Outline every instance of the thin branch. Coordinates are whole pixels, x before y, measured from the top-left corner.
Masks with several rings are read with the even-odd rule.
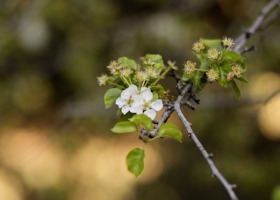
[[[185,105],[192,110],[196,109],[195,108],[195,107],[192,103],[185,99],[184,98],[181,102],[181,105]]]
[[[261,12],[251,26],[235,40],[235,45],[236,43],[234,50],[235,51],[239,53],[243,52],[242,51],[242,49],[241,49],[245,44],[247,40],[248,39],[252,36],[251,35],[255,34],[261,29],[263,29],[263,27],[266,27],[273,22],[271,20],[268,20],[267,24],[266,22],[265,24],[267,25],[262,25],[264,22],[267,16],[271,13],[273,9],[278,8],[280,7],[280,0],[271,0],[262,10]],[[274,16],[273,20],[277,19]]]
[[[149,132],[149,137],[153,138],[153,136],[154,138],[158,130],[161,126],[163,124],[166,122],[174,111],[174,108],[172,104],[170,104],[166,109],[162,115],[161,119],[159,120],[157,124],[152,131]]]
[[[212,172],[213,176],[218,178],[218,179],[222,184],[225,188],[229,195],[231,199],[232,200],[238,200],[238,199],[233,189],[235,185],[230,184],[219,171],[213,161],[212,158],[213,155],[208,153],[205,149],[204,147],[196,136],[194,132],[191,127],[191,123],[186,119],[181,110],[181,103],[184,98],[185,94],[190,90],[192,85],[190,84],[186,84],[182,92],[178,97],[174,104],[174,109],[180,119],[184,125],[187,130],[189,136],[194,142],[196,146],[200,151],[203,156],[206,160]]]

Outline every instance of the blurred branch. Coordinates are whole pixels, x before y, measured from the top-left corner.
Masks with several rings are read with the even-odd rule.
[[[235,45],[236,43],[234,50],[235,51],[239,53],[244,53],[243,49],[242,49],[246,42],[251,36],[252,35],[256,34],[259,31],[261,31],[268,27],[279,15],[280,14],[278,9],[280,8],[280,0],[271,0],[263,9],[251,26],[246,30],[235,40]],[[269,14],[271,16],[268,18]]]
[[[217,177],[222,184],[225,188],[229,195],[231,199],[232,200],[238,200],[238,199],[233,189],[235,185],[230,184],[219,171],[214,163],[212,159],[213,155],[208,153],[205,149],[204,147],[196,136],[191,127],[191,123],[186,119],[181,110],[181,103],[183,100],[186,94],[191,88],[192,85],[189,83],[190,84],[186,84],[182,92],[178,97],[175,103],[174,104],[174,109],[180,119],[183,123],[187,131],[189,136],[194,142],[196,146],[200,151],[203,156],[206,160],[211,170],[214,177]]]

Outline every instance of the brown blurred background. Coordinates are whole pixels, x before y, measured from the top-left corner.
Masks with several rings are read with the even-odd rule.
[[[261,9],[269,1],[253,0],[132,0],[128,1],[120,0],[0,0],[0,200],[146,200],[159,199],[163,200],[208,199],[223,200],[228,198],[226,192],[218,181],[212,178],[208,166],[191,140],[185,134],[183,144],[167,139],[150,143],[146,148],[146,165],[143,175],[137,179],[127,172],[124,160],[127,154],[133,147],[143,147],[136,134],[118,136],[112,133],[110,129],[116,121],[116,107],[105,111],[103,103],[103,95],[107,87],[98,87],[96,77],[105,72],[109,61],[125,55],[136,60],[147,53],[161,53],[165,60],[175,60],[180,68],[187,59],[192,59],[190,48],[193,42],[200,37],[207,38],[236,37],[251,24]],[[243,95],[239,101],[235,98],[233,92],[212,84],[208,86],[198,95],[202,103],[195,111],[185,110],[186,117],[193,123],[194,129],[206,149],[213,153],[218,167],[229,181],[237,184],[236,192],[241,199],[268,200],[280,200],[280,94],[270,96],[280,89],[280,18],[270,27],[252,38],[247,45],[254,44],[259,51],[245,54],[249,67],[247,74],[251,84],[240,84]],[[177,118],[173,116],[170,120],[181,126]],[[174,81],[168,79],[168,84],[173,88]]]

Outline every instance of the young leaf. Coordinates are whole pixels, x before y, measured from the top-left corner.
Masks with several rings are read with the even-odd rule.
[[[118,59],[118,62],[122,64],[124,65],[122,66],[128,67],[135,71],[137,69],[137,65],[135,61],[131,59],[129,59],[126,57],[122,57]]]
[[[192,76],[190,78],[192,82],[195,86],[199,86],[200,80],[202,77],[202,73],[199,71],[194,71],[196,72],[192,73]]]
[[[223,87],[227,87],[228,86],[228,82],[227,78],[228,74],[231,70],[229,62],[225,61],[219,66],[219,68],[220,76],[218,80],[219,84]]]
[[[152,91],[157,93],[160,98],[163,94],[164,92],[164,90],[163,86],[162,86],[158,84],[150,87]]]
[[[140,124],[144,126],[148,131],[151,131],[153,127],[153,125],[152,121],[149,117],[144,114],[138,114],[140,115],[135,115],[131,118],[128,120],[136,124]]]
[[[247,68],[247,63],[245,61],[244,57],[234,51],[226,50],[223,53],[223,59],[229,62],[237,63],[241,65],[243,70],[246,70]]]
[[[202,77],[200,80],[199,85],[197,87],[196,93],[200,92],[206,85],[208,82],[206,78]]]
[[[210,39],[200,39],[200,40],[205,46],[209,46],[207,47],[218,49],[216,50],[221,51],[223,49],[221,44],[221,40],[217,39],[212,40]]]
[[[153,92],[153,97],[152,101],[155,101],[159,99],[159,95],[155,92]]]
[[[182,133],[180,129],[176,126],[173,124],[166,123],[164,124],[160,127],[160,128],[158,132],[158,135],[164,137],[171,137],[173,139],[177,140],[178,142],[182,142]]]
[[[141,174],[144,168],[144,160],[145,154],[144,150],[139,148],[134,148],[136,149],[131,150],[128,154],[126,158],[126,164],[129,171],[137,177]]]
[[[193,75],[193,73],[189,74],[188,73],[184,73],[182,77],[181,76],[181,81],[184,82],[186,82],[190,80]]]
[[[122,91],[121,89],[117,88],[112,88],[108,90],[107,90],[105,94],[104,95],[104,101],[105,107],[106,109],[111,107],[119,96]]]
[[[232,82],[231,80],[231,84],[234,90],[235,94],[237,97],[238,98],[240,98],[241,94],[240,90],[235,81],[233,80]]]
[[[195,57],[201,62],[200,69],[204,70],[208,70],[209,66],[211,63],[211,61],[210,60],[206,58],[204,54],[195,54]]]
[[[249,80],[248,80],[243,76],[242,75],[239,79],[237,76],[236,80],[237,79],[242,82],[246,83],[250,83]]]
[[[244,61],[244,57],[243,57],[239,54],[234,51],[229,50],[225,50],[223,53],[223,58],[228,61],[233,62],[240,61]]]
[[[120,134],[125,133],[137,132],[137,127],[135,123],[128,121],[121,121],[116,124],[115,125],[111,130],[112,132]]]
[[[150,60],[155,62],[154,66],[156,70],[161,71],[164,69],[164,63],[161,55],[157,54],[146,54],[145,56],[145,60]],[[144,64],[143,66],[145,67],[146,65]]]

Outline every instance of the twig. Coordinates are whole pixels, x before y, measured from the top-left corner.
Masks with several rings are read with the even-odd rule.
[[[157,124],[152,131],[149,132],[149,137],[153,138],[153,136],[154,138],[158,130],[161,126],[163,124],[166,122],[174,111],[174,108],[172,104],[169,106],[168,106],[162,115],[161,119],[159,120]]]
[[[185,105],[192,110],[196,109],[195,108],[195,107],[192,103],[185,99],[184,98],[181,102],[181,105]]]
[[[203,156],[206,160],[211,170],[214,177],[217,177],[222,184],[225,188],[229,195],[231,199],[232,200],[238,200],[238,199],[233,189],[235,185],[230,184],[219,171],[213,161],[212,158],[213,155],[208,153],[205,149],[204,147],[196,136],[191,127],[191,124],[187,120],[183,114],[181,110],[181,103],[184,98],[185,94],[190,90],[192,85],[190,84],[186,84],[182,92],[178,97],[174,104],[174,109],[180,119],[184,125],[187,130],[189,136],[194,142],[196,146],[200,151]]]
[[[245,44],[247,40],[248,39],[252,36],[250,35],[256,34],[261,28],[266,27],[270,24],[272,23],[271,20],[271,19],[267,21],[266,25],[262,25],[264,21],[266,18],[274,8],[279,7],[280,7],[280,0],[271,0],[262,10],[261,12],[251,26],[235,40],[235,46],[234,51],[241,53],[242,51],[242,49],[241,49]],[[276,19],[274,16],[273,20]]]

